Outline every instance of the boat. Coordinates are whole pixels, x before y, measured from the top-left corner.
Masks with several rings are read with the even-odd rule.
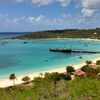
[[[24,42],[24,44],[27,44],[27,42]]]
[[[82,59],[81,55],[79,58],[80,59]]]

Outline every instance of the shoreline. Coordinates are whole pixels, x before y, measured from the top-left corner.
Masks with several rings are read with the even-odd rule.
[[[24,78],[22,77],[29,76],[32,81],[35,77],[39,77],[41,72],[44,76],[44,73],[48,72],[49,73],[55,72],[62,73],[66,72],[66,67],[61,67],[63,68],[57,68],[45,71],[40,72],[36,72],[32,74],[26,74],[28,75],[24,74],[17,76],[17,79],[15,81],[16,85],[24,83],[22,82],[22,78]],[[9,75],[7,79],[0,79],[0,88],[4,88],[9,86],[13,86],[13,82],[9,80]],[[75,70],[81,69],[80,68],[85,65],[85,61],[84,63],[73,64],[72,66],[76,69]],[[95,58],[97,59],[90,60],[94,63],[98,60],[100,60],[100,58]]]
[[[47,38],[35,39],[16,39],[8,38],[8,40],[55,40],[56,39],[57,40],[68,39],[81,40],[90,40],[93,41],[91,40],[96,41],[100,41],[100,39],[96,39],[88,38]]]

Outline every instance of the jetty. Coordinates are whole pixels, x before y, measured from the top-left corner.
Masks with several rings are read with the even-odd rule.
[[[100,51],[96,51],[86,50],[79,50],[66,48],[62,49],[57,49],[59,48],[55,49],[49,49],[51,53],[52,52],[58,52],[71,53],[71,52],[78,53],[92,53],[93,54],[100,53]]]
[[[67,48],[65,49],[60,49],[56,48],[58,49],[50,49],[51,52],[71,52],[72,50]]]

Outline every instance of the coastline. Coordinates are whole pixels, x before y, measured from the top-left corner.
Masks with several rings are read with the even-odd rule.
[[[87,40],[96,41],[100,41],[100,39],[96,39],[88,38],[47,38],[35,39],[11,39],[13,38],[9,39],[8,37],[8,40],[53,40],[58,39],[56,40],[68,39],[81,40]]]
[[[49,73],[55,72],[62,73],[66,72],[66,67],[61,67],[63,68],[59,68],[48,70],[49,71],[36,72],[32,74],[26,74],[28,75],[25,74],[17,76],[17,79],[15,81],[16,85],[23,83],[22,80],[23,77],[28,76],[29,76],[32,81],[35,77],[39,77],[41,72],[44,76],[44,73],[48,72]],[[7,79],[0,79],[0,88],[8,87],[9,86],[13,86],[13,82],[9,80],[9,75]],[[80,69],[81,67],[85,65],[85,61],[84,63],[80,63],[72,65],[75,69],[76,70]],[[100,60],[100,58],[95,58],[97,59],[90,60],[94,63],[98,60]]]

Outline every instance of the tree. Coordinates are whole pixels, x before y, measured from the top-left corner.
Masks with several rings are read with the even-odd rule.
[[[14,86],[15,86],[15,82],[16,76],[14,73],[10,75],[9,79],[13,81]]]
[[[87,66],[89,65],[86,65],[82,67],[81,70],[87,73],[91,73],[96,74],[100,71],[99,69],[95,69],[93,68]]]
[[[71,66],[67,66],[66,69],[67,73],[75,72],[75,69]]]
[[[28,83],[30,81],[30,77],[26,76],[22,78],[22,81],[26,83]]]
[[[86,72],[87,69],[90,68],[88,65],[84,65],[81,69],[82,71]]]
[[[96,65],[100,65],[100,60],[97,60],[96,63]]]
[[[92,64],[92,61],[88,61],[87,59],[86,64],[88,65]]]

